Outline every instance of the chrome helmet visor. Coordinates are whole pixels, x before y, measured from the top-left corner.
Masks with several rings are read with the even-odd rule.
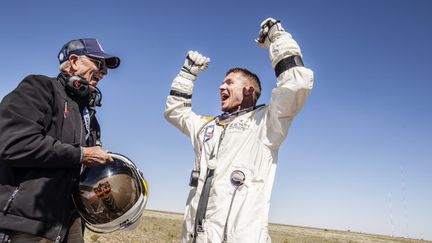
[[[115,161],[92,167],[87,167],[83,172],[80,177],[79,183],[73,195],[75,204],[88,229],[96,232],[105,233],[110,232],[127,227],[137,221],[141,216],[147,201],[147,195],[148,191],[146,181],[133,163],[127,158],[119,154],[109,153]]]

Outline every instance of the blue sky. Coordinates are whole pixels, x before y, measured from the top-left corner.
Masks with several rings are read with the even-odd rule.
[[[98,38],[106,51],[121,56],[121,67],[110,72],[100,85],[103,95],[103,107],[97,112],[102,128],[103,144],[105,148],[125,155],[132,159],[142,171],[149,183],[150,195],[147,208],[166,211],[183,212],[188,190],[189,175],[194,159],[189,139],[167,123],[162,116],[172,80],[178,72],[188,50],[197,50],[211,58],[210,68],[199,77],[194,91],[193,110],[198,113],[213,116],[220,114],[220,101],[217,89],[227,69],[236,66],[248,68],[260,76],[263,86],[263,94],[258,103],[267,103],[276,80],[266,51],[254,43],[261,21],[270,16],[280,19],[285,29],[291,33],[301,46],[305,64],[315,72],[315,85],[312,94],[290,129],[289,135],[280,150],[279,161],[272,197],[270,222],[304,226],[355,231],[427,239],[432,240],[432,126],[431,91],[432,49],[432,2],[425,0],[398,1],[382,0],[344,1],[340,0],[270,1],[155,1],[148,3],[140,1],[6,1],[1,4],[0,13],[1,49],[0,98],[12,90],[28,74],[58,75],[57,53],[63,44],[72,39],[90,37]]]

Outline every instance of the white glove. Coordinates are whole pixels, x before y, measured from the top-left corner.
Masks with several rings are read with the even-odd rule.
[[[189,51],[186,58],[183,66],[179,74],[181,76],[192,81],[196,80],[198,74],[202,72],[207,69],[210,62],[210,58],[204,56],[198,52],[196,51]]]
[[[265,48],[269,48],[271,42],[275,40],[281,33],[285,31],[281,25],[280,22],[270,17],[263,21],[262,22],[260,26],[260,31],[258,36],[256,40],[255,41],[260,47]]]
[[[286,32],[282,26],[281,26],[280,22],[272,18],[268,18],[261,23],[261,27],[258,38],[255,40],[258,45],[263,48],[269,48],[269,53],[273,68],[275,68],[276,64],[281,60],[287,57],[294,55],[302,56],[300,48],[297,43],[292,37],[290,33]]]

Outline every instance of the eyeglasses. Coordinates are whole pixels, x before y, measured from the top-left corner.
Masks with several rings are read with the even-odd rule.
[[[87,58],[95,64],[98,69],[98,70],[102,70],[107,69],[106,63],[105,60],[98,59],[92,58],[88,56],[84,56]]]

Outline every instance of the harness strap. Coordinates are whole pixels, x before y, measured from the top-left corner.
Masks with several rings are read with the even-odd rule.
[[[210,190],[214,174],[214,170],[208,170],[208,174],[203,187],[198,205],[195,221],[193,240],[194,243],[196,242],[196,237],[198,232],[204,232],[203,225],[203,221],[205,217],[208,202]]]

